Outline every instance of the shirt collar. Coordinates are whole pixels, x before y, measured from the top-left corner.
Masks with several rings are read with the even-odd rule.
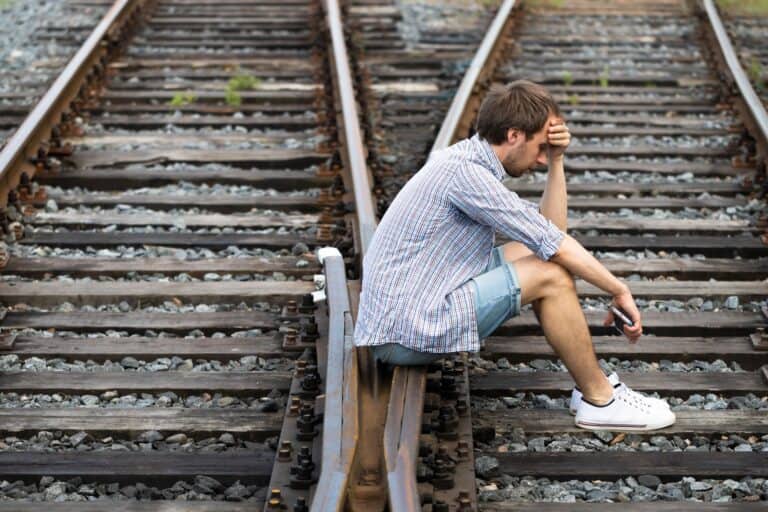
[[[506,177],[506,173],[501,162],[493,150],[489,142],[483,139],[477,134],[475,134],[469,139],[476,154],[483,166],[490,170],[498,180],[502,180]]]

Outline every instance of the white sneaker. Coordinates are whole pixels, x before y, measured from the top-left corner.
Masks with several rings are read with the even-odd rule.
[[[580,405],[575,418],[576,426],[589,430],[630,431],[647,431],[659,429],[672,425],[676,420],[675,414],[667,408],[655,406],[647,397],[633,391],[624,384],[620,384],[614,391],[612,400],[604,406],[596,406],[583,399]]]
[[[578,387],[574,387],[572,393],[569,406],[569,412],[575,416],[582,401],[582,394]],[[669,405],[665,400],[642,395],[630,389],[629,391],[650,402],[655,406],[666,407],[664,408],[669,409]],[[608,381],[612,386],[617,387],[620,383],[620,379],[615,371],[608,376]]]

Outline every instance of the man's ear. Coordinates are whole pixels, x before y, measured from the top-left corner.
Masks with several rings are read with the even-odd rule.
[[[507,131],[507,138],[506,142],[513,146],[517,146],[520,142],[520,141],[524,139],[525,135],[519,130],[510,127]]]

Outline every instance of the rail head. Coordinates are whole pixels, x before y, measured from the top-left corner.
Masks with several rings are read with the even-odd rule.
[[[372,191],[372,182],[367,164],[367,154],[364,146],[351,70],[349,63],[349,56],[345,42],[341,9],[337,0],[324,0],[327,25],[330,33],[332,52],[332,72],[335,79],[341,110],[343,130],[340,134],[343,140],[343,160],[352,180],[357,226],[357,235],[359,239],[361,258],[365,254],[377,225],[375,204]]]
[[[353,339],[353,328],[344,260],[337,248],[327,247],[318,250],[318,261],[323,264],[325,280],[325,293],[329,312],[327,366],[325,384],[322,449],[323,459],[320,476],[311,506],[312,511],[321,512],[342,511],[346,496],[345,491],[356,449],[358,432],[357,387],[357,360]]]
[[[702,4],[711,28],[719,45],[719,49],[738,90],[748,109],[757,130],[762,138],[764,147],[768,144],[768,114],[765,107],[753,87],[741,64],[715,4],[714,0],[702,0]],[[768,157],[764,153],[763,158]]]
[[[0,210],[7,205],[9,192],[17,187],[24,172],[30,178],[34,175],[36,167],[31,161],[37,154],[41,144],[49,138],[52,128],[60,122],[62,116],[69,108],[71,102],[76,98],[91,72],[99,61],[106,53],[107,49],[122,28],[144,8],[146,0],[116,0],[108,11],[51,86],[8,141],[0,154]]]
[[[511,25],[511,14],[516,5],[516,0],[504,0],[497,13],[470,65],[466,72],[454,97],[431,149],[432,152],[448,147],[460,136],[459,132],[464,125],[469,122],[471,101],[479,83],[489,78],[493,70],[493,62],[498,58],[498,54],[503,46],[503,39]]]

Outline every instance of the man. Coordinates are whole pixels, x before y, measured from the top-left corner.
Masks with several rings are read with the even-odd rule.
[[[615,277],[574,239],[566,234],[567,196],[563,161],[571,137],[554,100],[543,87],[525,80],[492,88],[479,109],[476,136],[434,153],[397,195],[378,227],[364,261],[362,289],[354,341],[359,346],[371,346],[376,360],[398,365],[423,365],[454,352],[480,350],[480,342],[507,319],[518,314],[522,305],[531,303],[546,337],[577,383],[571,403],[577,425],[586,429],[651,430],[674,424],[675,418],[665,401],[640,395],[619,382],[616,375],[607,380],[596,359],[586,319],[579,304],[572,273],[612,295],[613,304],[627,312],[634,325],[623,329],[632,344],[642,335],[641,317],[628,287]],[[523,176],[534,164],[549,165],[546,186],[539,206],[520,198],[501,183],[505,176]],[[494,233],[498,231],[513,241],[494,249]],[[604,324],[614,322],[609,311]]]

